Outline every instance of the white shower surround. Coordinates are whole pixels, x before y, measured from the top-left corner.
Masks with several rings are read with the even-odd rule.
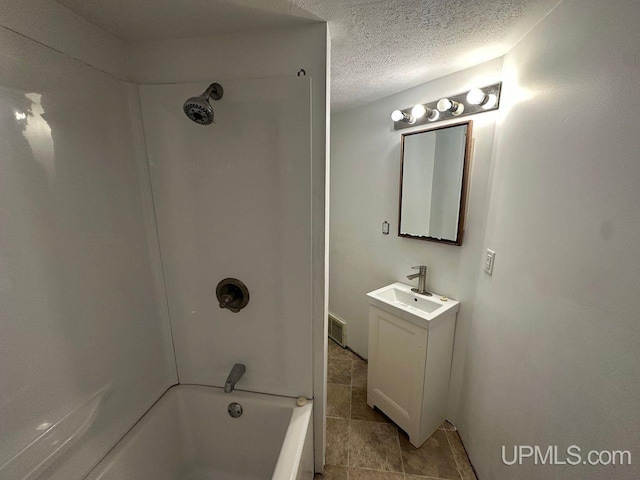
[[[245,363],[247,370],[236,388],[269,394],[312,397],[311,255],[311,156],[310,78],[293,76],[288,78],[251,80],[221,81],[225,95],[218,101],[211,101],[217,124],[203,126],[189,120],[181,110],[184,100],[205,90],[209,84],[145,85],[139,87],[164,274],[180,383],[209,385],[222,387],[234,363]],[[248,305],[236,314],[220,307],[215,295],[217,283],[227,277],[238,278],[247,285],[250,298]]]

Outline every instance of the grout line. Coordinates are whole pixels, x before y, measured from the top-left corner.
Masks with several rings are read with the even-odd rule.
[[[455,430],[455,434],[457,435],[458,439],[459,440],[464,452],[464,457],[470,468],[473,474],[473,478],[468,480],[478,480],[478,478],[476,470],[474,466],[471,462],[468,452],[466,448],[459,432],[457,428]],[[464,477],[463,480],[467,480]]]
[[[348,432],[347,453],[347,468],[351,467],[350,466],[350,462],[351,438],[351,419],[348,419],[347,430],[348,428]]]
[[[400,456],[402,472],[404,476],[406,474],[404,466],[404,462],[402,452],[402,450],[399,437],[400,437],[399,429],[396,426],[396,437]]]
[[[352,417],[352,410],[353,404],[352,406],[353,394],[353,377],[354,365],[353,356],[351,359],[351,376],[350,387],[349,408],[349,419],[353,418]]]
[[[377,470],[372,468],[360,467],[350,467],[356,470],[363,470],[367,471],[383,473],[392,474],[405,475],[401,472],[388,470]],[[448,480],[446,479],[436,479],[439,480]],[[427,478],[432,478],[430,477],[424,477]]]
[[[351,430],[352,422],[351,418],[352,406],[352,395],[353,395],[352,391],[353,387],[352,388],[353,378],[353,359],[351,356],[351,376],[350,383],[349,408],[348,431],[349,437],[348,435],[347,450],[347,480],[349,479],[350,458],[351,442]]]
[[[455,480],[442,477],[423,476],[421,475],[406,474],[402,472],[386,470],[379,470],[371,468],[361,467],[348,467],[357,470],[363,470],[367,471],[374,472],[389,474],[395,474],[399,475],[417,477],[422,479],[433,480]]]
[[[442,477],[437,477],[425,476],[419,475],[405,474],[405,478],[408,475],[422,479],[431,480],[455,480],[453,479],[449,479]]]
[[[350,461],[351,439],[351,420],[352,410],[353,388],[353,356],[351,356],[351,377],[349,390],[349,418],[348,422],[349,432],[349,436],[347,446],[347,465],[346,474],[347,480],[349,480],[350,472]]]
[[[457,468],[458,474],[461,479],[463,479],[462,471],[454,449],[450,437],[449,439],[449,435],[445,429],[445,436],[449,445],[455,463]]]

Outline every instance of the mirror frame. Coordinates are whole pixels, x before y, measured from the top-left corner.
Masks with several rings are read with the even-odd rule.
[[[462,244],[464,231],[467,199],[469,176],[471,156],[473,125],[473,120],[462,122],[449,124],[432,128],[405,133],[401,134],[401,157],[399,203],[398,228],[398,236],[401,237],[435,242],[458,246]],[[404,160],[405,138],[409,136],[463,125],[467,125],[467,137],[465,143],[465,149],[463,161],[461,192],[458,219],[457,240],[445,240],[432,237],[407,234],[401,233],[402,208],[403,176],[404,172]]]

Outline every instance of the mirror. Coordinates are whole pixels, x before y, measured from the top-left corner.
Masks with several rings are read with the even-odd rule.
[[[472,127],[472,121],[442,127],[402,134],[399,236],[452,244],[461,245],[463,232]]]

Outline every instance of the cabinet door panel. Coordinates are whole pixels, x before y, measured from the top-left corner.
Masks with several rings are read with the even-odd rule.
[[[402,426],[403,420],[412,419],[413,422],[420,422],[421,398],[424,380],[425,354],[427,339],[427,330],[399,319],[375,307],[371,307],[370,316],[371,337],[370,354],[370,386],[377,406]]]

